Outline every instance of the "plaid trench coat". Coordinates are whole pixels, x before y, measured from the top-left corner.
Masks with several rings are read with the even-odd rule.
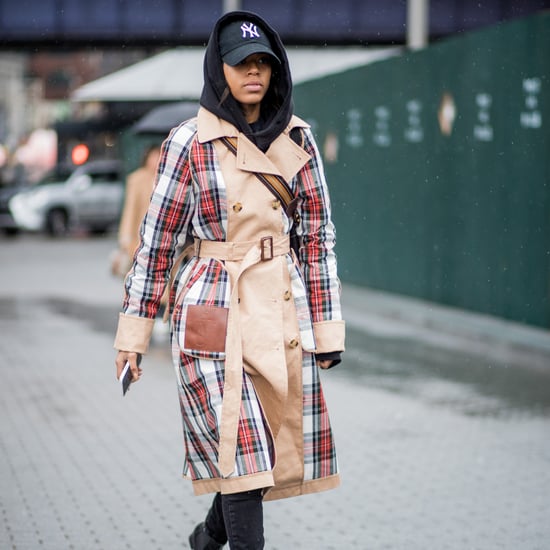
[[[344,322],[341,315],[334,246],[335,232],[330,217],[330,204],[319,153],[307,124],[296,117],[264,154],[230,124],[201,108],[197,117],[173,130],[163,145],[154,191],[142,227],[142,242],[125,283],[126,296],[114,348],[146,353],[158,304],[172,269],[171,318],[172,352],[178,383],[185,445],[184,476],[192,480],[196,495],[211,492],[233,493],[265,487],[265,500],[288,497],[332,488],[340,484],[333,438],[314,353],[344,351]],[[298,209],[301,219],[298,230],[302,243],[299,262],[289,248],[290,221],[279,202],[254,174],[260,172],[282,175],[300,198]],[[222,347],[196,344],[186,323],[196,305],[228,312]],[[303,128],[304,143],[302,148],[287,135],[296,126]],[[236,157],[218,138],[238,137]],[[191,237],[195,241],[190,253],[182,254]],[[207,343],[220,334],[204,334]],[[213,325],[206,323],[199,329],[209,332]]]

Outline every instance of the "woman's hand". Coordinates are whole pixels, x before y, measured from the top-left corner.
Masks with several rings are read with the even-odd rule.
[[[317,366],[320,368],[325,370],[326,369],[330,368],[333,362],[333,360],[318,360],[317,362]]]
[[[117,378],[119,378],[127,360],[130,364],[130,368],[133,376],[132,382],[138,381],[142,373],[142,370],[139,366],[140,355],[136,352],[118,351],[115,361],[116,366]]]

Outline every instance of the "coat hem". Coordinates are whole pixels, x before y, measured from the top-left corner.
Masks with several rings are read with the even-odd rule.
[[[311,494],[333,489],[337,488],[340,484],[340,478],[339,474],[335,474],[328,477],[305,481],[296,485],[279,487],[273,487],[268,490],[264,496],[263,500],[268,501],[294,497],[302,495]]]
[[[259,473],[231,478],[219,478],[196,480],[192,480],[193,489],[196,496],[203,495],[209,493],[215,493],[219,492],[223,494],[229,494],[266,488],[272,487],[274,483],[272,471]]]

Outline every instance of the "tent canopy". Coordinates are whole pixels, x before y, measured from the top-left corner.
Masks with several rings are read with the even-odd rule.
[[[203,86],[203,59],[205,49],[201,47],[181,47],[166,51],[84,85],[74,91],[71,99],[78,102],[95,101],[111,102],[132,101],[165,101],[198,100]],[[359,66],[397,54],[400,50],[396,48],[373,49],[353,47],[330,47],[320,48],[292,47],[287,49],[294,84]]]
[[[188,101],[184,102],[171,103],[154,108],[146,114],[132,126],[132,131],[137,134],[161,135],[166,136],[170,130],[182,122],[197,115],[200,103]]]

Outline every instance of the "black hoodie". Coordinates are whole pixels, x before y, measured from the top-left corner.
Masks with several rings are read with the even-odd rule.
[[[279,35],[260,17],[254,13],[242,11],[235,11],[226,14],[219,19],[215,25],[209,39],[204,58],[204,84],[200,100],[200,104],[209,111],[234,125],[238,130],[244,134],[261,150],[265,153],[271,144],[283,131],[287,126],[293,114],[292,91],[292,83],[287,55]],[[262,101],[259,124],[254,123],[254,129],[248,124],[238,103],[229,93],[222,103],[222,98],[227,87],[223,71],[223,65],[219,48],[219,30],[229,23],[236,20],[244,20],[252,22],[259,26],[269,39],[273,51],[281,61],[281,64],[273,63],[270,88]]]

